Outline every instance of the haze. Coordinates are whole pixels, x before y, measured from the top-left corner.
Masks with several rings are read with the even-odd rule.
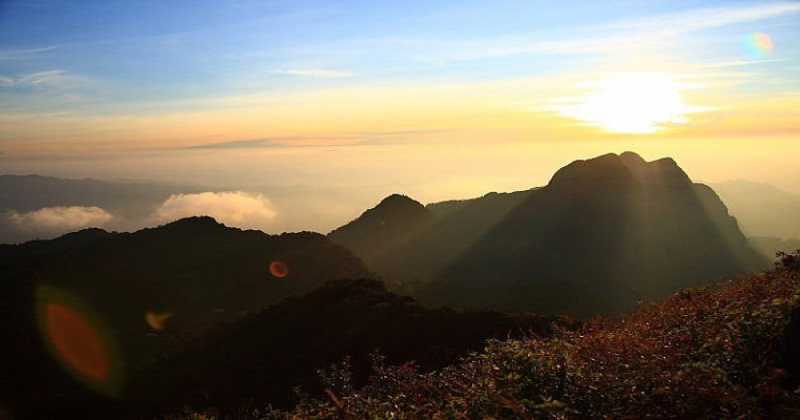
[[[647,160],[673,156],[696,181],[719,182],[739,179],[770,184],[786,191],[800,193],[800,172],[793,151],[796,146],[800,107],[800,5],[795,2],[616,2],[613,6],[592,2],[418,2],[378,5],[368,2],[83,2],[80,7],[61,1],[9,2],[0,5],[0,173],[112,180],[142,180],[196,186],[209,193],[242,191],[263,204],[252,224],[267,231],[304,230],[329,231],[392,192],[403,192],[423,202],[479,196],[490,191],[513,191],[545,184],[555,170],[572,160],[633,149]],[[207,201],[187,212],[209,210]]]

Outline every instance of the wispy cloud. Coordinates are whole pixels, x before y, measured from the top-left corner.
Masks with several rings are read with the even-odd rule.
[[[560,54],[565,55],[609,53],[637,47],[658,45],[678,36],[699,31],[800,13],[800,2],[781,2],[752,5],[694,9],[681,12],[656,15],[598,25],[575,28],[576,36],[569,38],[548,39],[536,34],[517,36],[505,36],[467,41],[455,41],[431,39],[386,39],[378,41],[396,48],[409,50],[422,61],[460,61],[534,54]],[[367,40],[368,48],[376,48]]]
[[[333,136],[329,137],[307,136],[296,136],[292,137],[281,137],[227,141],[195,145],[184,148],[189,150],[216,149],[245,149],[276,148],[299,147],[321,147],[339,144],[334,142],[344,140],[352,140],[354,137],[346,136]]]
[[[264,138],[260,139],[237,140],[224,142],[219,142],[203,144],[186,147],[185,149],[237,149],[260,148],[283,147],[287,147],[287,141],[291,140],[291,138]]]
[[[609,29],[622,29],[642,31],[652,31],[672,33],[684,33],[736,24],[761,20],[791,14],[800,13],[800,2],[778,2],[776,3],[765,3],[743,6],[733,6],[695,9],[682,12],[664,14],[608,24]]]
[[[305,69],[286,69],[274,70],[273,73],[282,75],[299,77],[322,78],[347,78],[355,76],[351,71],[319,68],[307,68]]]
[[[56,87],[61,88],[74,86],[81,78],[68,74],[65,70],[49,70],[17,76],[6,76],[0,75],[0,88],[21,87],[39,88],[52,87]]]
[[[714,63],[700,66],[700,68],[716,68],[739,67],[780,62],[786,62],[786,59],[767,59],[763,60],[739,60],[722,62],[718,63]]]
[[[20,49],[0,49],[0,61],[5,60],[25,60],[33,58],[40,54],[48,52],[56,49],[56,46],[51,46],[47,47],[38,48]]]
[[[353,134],[346,134],[335,136],[298,136],[237,140],[194,145],[182,148],[186,150],[243,149],[278,148],[303,147],[359,146],[367,145],[408,143],[410,138],[438,133],[446,132],[446,130],[410,129],[408,130],[384,131],[366,131]]]

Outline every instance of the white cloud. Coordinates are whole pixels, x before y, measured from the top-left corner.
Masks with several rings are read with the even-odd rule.
[[[276,70],[272,73],[291,76],[307,77],[318,78],[345,78],[352,77],[353,73],[349,71],[317,68],[311,68],[307,69],[294,69]]]
[[[772,18],[789,14],[800,13],[800,3],[792,2],[780,2],[778,3],[765,3],[752,5],[706,8],[697,9],[681,12],[664,14],[633,20],[614,23],[610,25],[611,28],[632,29],[646,31],[660,30],[677,33],[681,33],[714,28],[735,24]]]
[[[154,223],[167,223],[181,218],[193,216],[210,216],[227,225],[248,228],[263,228],[269,226],[277,214],[269,200],[261,194],[256,194],[239,191],[230,191],[228,192],[208,192],[188,194],[176,194],[169,197],[155,212],[152,218]]]
[[[18,87],[41,88],[64,88],[75,87],[83,79],[69,74],[63,70],[49,70],[17,76],[6,76],[0,75],[0,87]]]
[[[57,47],[53,46],[48,47],[37,48],[23,49],[12,49],[0,50],[0,60],[26,60],[35,57],[36,55],[54,50]]]
[[[103,209],[98,207],[68,206],[70,207],[48,207],[28,212],[22,212],[10,211],[7,215],[8,220],[22,230],[35,232],[58,233],[64,233],[88,227],[98,227],[104,225],[113,219],[112,215]]]

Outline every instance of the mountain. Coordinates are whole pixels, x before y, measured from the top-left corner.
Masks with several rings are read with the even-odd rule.
[[[391,261],[394,257],[386,253],[400,247],[407,246],[409,241],[420,231],[429,227],[434,219],[433,214],[420,203],[404,195],[394,194],[387,197],[376,206],[366,211],[355,220],[329,233],[328,237],[335,242],[344,244],[371,266],[381,267],[384,261]]]
[[[551,320],[529,315],[508,315],[495,312],[463,312],[446,309],[426,309],[410,298],[391,294],[379,281],[364,279],[331,281],[303,296],[291,298],[235,323],[223,325],[189,351],[163,360],[147,372],[137,384],[140,395],[148,395],[138,406],[161,405],[161,410],[180,409],[189,403],[196,408],[211,406],[222,409],[240,406],[248,401],[268,401],[274,406],[287,407],[297,401],[291,390],[301,385],[304,392],[322,397],[323,385],[317,372],[348,358],[353,378],[335,378],[343,386],[363,387],[373,361],[371,354],[378,349],[387,363],[398,364],[414,361],[417,368],[428,371],[452,363],[469,352],[481,350],[486,339],[528,336],[548,336],[552,333]]]
[[[767,184],[737,180],[712,184],[712,186],[740,223],[745,234],[749,237],[772,237],[782,239],[800,239],[800,195],[787,192]]]
[[[465,251],[467,247],[502,219],[512,209],[524,200],[533,190],[508,193],[490,193],[475,199],[447,201],[424,206],[408,197],[396,194],[389,197],[351,222],[329,233],[328,238],[349,248],[389,284],[400,290],[411,292],[415,285],[424,284],[431,280],[432,276]],[[406,207],[415,209],[407,212],[387,211],[385,204],[401,200],[406,203]]]
[[[130,375],[166,354],[175,352],[216,325],[234,320],[288,297],[304,294],[333,279],[362,277],[368,274],[362,262],[343,247],[333,244],[322,235],[308,232],[274,235],[225,227],[209,217],[195,217],[132,233],[111,233],[96,229],[70,234],[54,240],[0,246],[0,325],[4,341],[17,344],[3,349],[4,368],[12,369],[3,376],[19,378],[14,383],[4,382],[3,396],[24,401],[37,397],[57,407],[56,400],[77,401],[71,391],[85,388],[80,385],[67,386],[69,382],[44,352],[48,347],[66,362],[72,375],[104,388],[117,388],[116,376]],[[86,350],[85,343],[95,343],[93,358],[75,356],[76,347]],[[125,391],[118,389],[102,389],[110,394]]]
[[[428,205],[434,221],[403,222],[417,227],[402,240],[382,251],[383,259],[364,258],[370,268],[394,283],[409,279],[400,289],[410,292],[426,303],[513,310],[527,310],[545,314],[569,313],[582,316],[628,309],[640,300],[659,298],[675,290],[712,281],[728,275],[760,269],[767,265],[766,260],[751,249],[724,205],[708,186],[693,183],[684,171],[670,158],[646,162],[638,155],[628,152],[619,155],[609,154],[592,159],[576,161],[556,172],[547,186],[508,194],[489,194],[479,199]],[[349,229],[370,227],[360,218],[330,234],[331,239],[351,248]]]

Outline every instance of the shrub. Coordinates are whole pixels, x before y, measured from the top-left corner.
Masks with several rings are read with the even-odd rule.
[[[553,337],[489,342],[484,352],[470,355],[455,365],[433,373],[419,373],[412,364],[390,367],[374,363],[374,375],[366,387],[347,394],[329,393],[329,400],[304,405],[290,414],[302,418],[578,418],[590,417],[713,418],[791,416],[797,415],[798,395],[782,387],[786,374],[780,367],[778,347],[790,312],[800,302],[800,277],[790,264],[782,269],[708,288],[688,290],[676,294],[659,304],[645,304],[629,315],[618,319],[595,318],[576,331],[561,330]]]
[[[781,364],[781,344],[791,311],[800,305],[800,275],[792,260],[776,270],[706,288],[682,291],[657,304],[645,304],[629,315],[619,318],[594,318],[575,330],[557,330],[553,337],[489,341],[484,351],[464,357],[456,364],[434,372],[422,372],[412,363],[388,367],[378,353],[372,356],[372,376],[367,385],[358,390],[347,387],[346,363],[335,367],[322,376],[330,385],[323,400],[306,399],[291,412],[264,410],[249,418],[443,419],[492,418],[800,418],[800,391],[784,386],[798,381],[789,379]]]

